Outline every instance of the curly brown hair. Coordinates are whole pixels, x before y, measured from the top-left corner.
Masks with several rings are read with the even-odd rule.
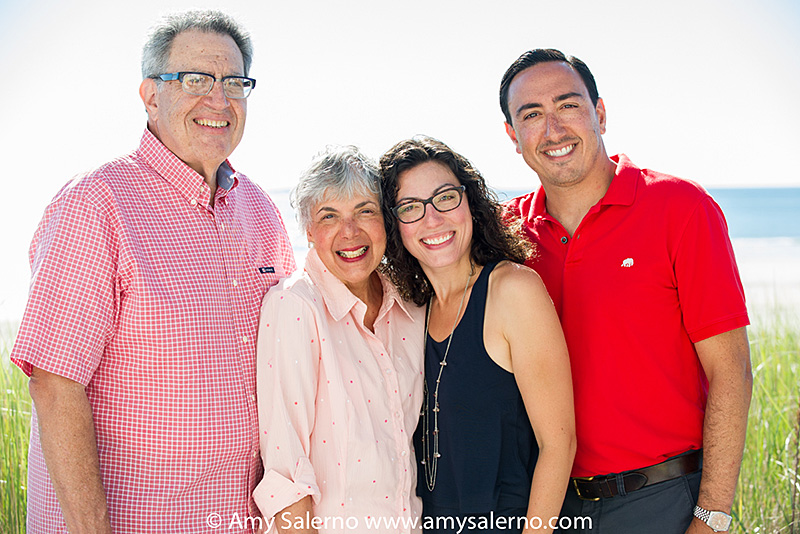
[[[410,139],[399,142],[380,158],[382,196],[382,206],[387,236],[387,243],[383,268],[404,298],[420,305],[427,303],[432,295],[433,289],[416,258],[409,253],[403,245],[399,229],[399,222],[391,211],[396,202],[401,174],[421,164],[431,161],[437,162],[449,168],[465,188],[466,198],[472,215],[473,233],[470,253],[472,261],[480,265],[507,259],[523,264],[530,253],[530,246],[521,233],[521,221],[504,218],[503,209],[494,193],[488,188],[482,175],[466,158],[455,152],[439,140],[426,136],[416,136]]]

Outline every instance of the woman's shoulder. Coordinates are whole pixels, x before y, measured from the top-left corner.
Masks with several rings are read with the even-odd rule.
[[[538,285],[542,283],[540,277],[536,271],[525,265],[509,260],[502,260],[496,266],[489,277],[504,284],[521,285],[531,284]]]
[[[268,289],[263,301],[263,305],[272,304],[283,306],[293,305],[316,307],[316,303],[322,304],[322,297],[319,290],[305,271],[300,269],[288,277],[283,278],[275,285]]]
[[[500,261],[490,275],[489,281],[490,287],[490,294],[506,303],[523,301],[527,299],[537,299],[547,296],[546,289],[540,277],[536,271],[524,265],[508,260]]]

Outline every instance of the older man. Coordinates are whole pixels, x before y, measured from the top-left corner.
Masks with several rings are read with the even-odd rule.
[[[33,273],[29,299],[11,359],[30,375],[30,392],[34,403],[28,489],[28,532],[196,533],[221,524],[249,527],[248,518],[258,516],[250,495],[261,475],[255,392],[255,341],[260,303],[268,288],[295,268],[290,242],[275,204],[255,185],[226,161],[241,139],[246,119],[246,100],[256,83],[248,75],[253,50],[248,36],[230,17],[218,12],[189,12],[168,17],[155,27],[143,50],[141,94],[149,119],[138,149],[68,183],[48,206],[32,241],[30,256]]]
[[[528,165],[539,175],[541,189],[508,202],[510,212],[520,217],[538,252],[528,263],[541,275],[559,312],[572,361],[578,445],[572,481],[563,510],[565,527],[574,517],[592,518],[577,525],[617,534],[649,532],[668,533],[727,531],[742,455],[752,382],[746,327],[748,321],[743,292],[724,218],[715,201],[697,184],[635,166],[624,154],[608,158],[603,141],[608,116],[592,75],[584,62],[549,48],[525,52],[506,72],[501,85],[500,98],[508,135]]]

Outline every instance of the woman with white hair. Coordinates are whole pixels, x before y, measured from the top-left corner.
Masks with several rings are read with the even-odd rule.
[[[311,246],[304,269],[269,290],[262,307],[258,340],[258,401],[260,444],[265,473],[253,496],[272,532],[419,532],[420,500],[415,494],[416,474],[412,437],[417,424],[422,398],[422,374],[424,317],[422,309],[402,299],[394,287],[378,270],[387,243],[381,207],[380,174],[377,166],[354,147],[330,147],[306,170],[293,194],[293,203]]]

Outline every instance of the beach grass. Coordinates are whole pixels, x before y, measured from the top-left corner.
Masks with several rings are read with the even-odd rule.
[[[736,532],[752,534],[763,533],[800,534],[800,441],[797,436],[800,432],[800,328],[796,322],[784,319],[786,314],[777,313],[771,321],[759,322],[749,332],[753,373],[753,395],[749,415],[747,439],[733,513]]]
[[[8,324],[0,324],[0,430],[2,434],[0,441],[0,514],[0,532],[12,534],[25,532],[27,468],[27,454],[30,428],[31,404],[27,386],[28,382],[27,377],[15,366],[8,359],[15,332],[15,326]]]
[[[769,321],[756,321],[749,331],[754,382],[745,454],[733,510],[734,522],[732,532],[742,534],[800,534],[800,439],[800,323],[782,319],[783,314],[777,313]],[[27,387],[27,378],[7,360],[14,335],[13,326],[2,326],[0,330],[0,386],[0,409],[2,432],[0,447],[0,533],[24,533],[26,503],[26,469],[31,405]]]

